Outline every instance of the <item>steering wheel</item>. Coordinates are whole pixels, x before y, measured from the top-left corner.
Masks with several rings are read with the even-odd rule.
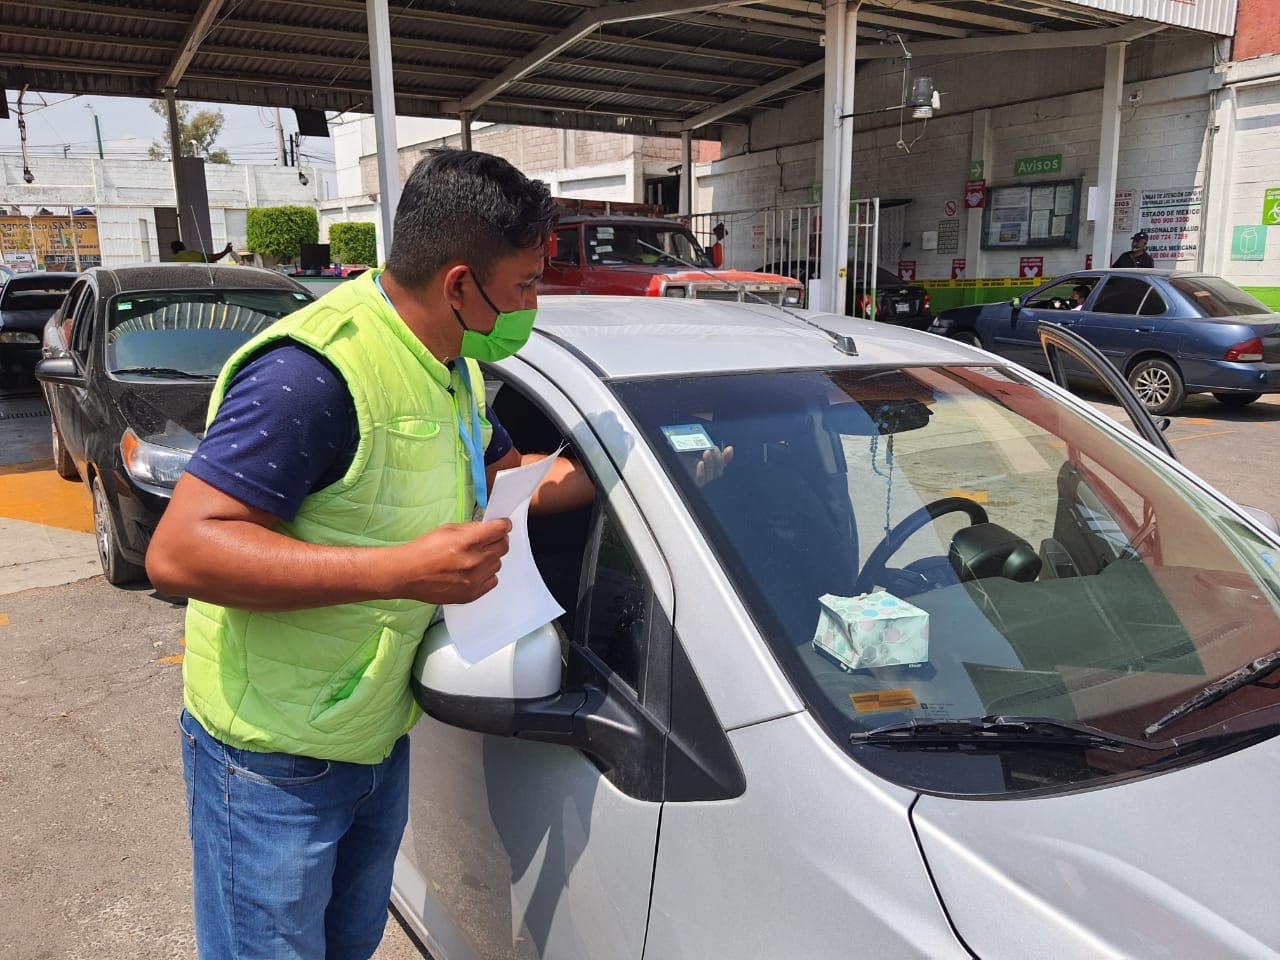
[[[882,581],[888,571],[887,561],[915,533],[933,520],[952,512],[963,512],[967,514],[971,525],[988,522],[988,514],[980,504],[969,497],[942,497],[915,510],[892,528],[870,554],[859,575],[854,587],[855,594],[867,593]],[[916,579],[924,580],[923,574],[908,569],[894,573],[913,573]]]

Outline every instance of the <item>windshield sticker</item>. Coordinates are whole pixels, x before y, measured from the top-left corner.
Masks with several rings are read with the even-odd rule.
[[[612,252],[613,248],[612,245],[606,244],[596,244],[594,248],[597,253],[603,253]]]
[[[920,705],[918,699],[910,688],[873,691],[849,694],[849,698],[858,714],[895,710],[917,709]]]
[[[701,424],[682,424],[678,425],[661,426],[661,430],[672,449],[679,453],[686,452],[695,452],[715,449],[715,445]]]
[[[599,238],[610,239],[614,237],[614,228],[610,226],[600,226],[596,228],[596,234]]]

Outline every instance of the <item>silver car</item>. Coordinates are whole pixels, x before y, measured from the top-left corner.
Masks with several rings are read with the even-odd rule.
[[[1259,843],[1280,799],[1280,543],[1272,518],[1234,505],[1178,464],[1144,410],[1127,395],[1134,422],[1122,426],[1022,367],[940,337],[830,315],[715,302],[580,297],[542,300],[538,330],[520,355],[488,369],[494,408],[523,451],[553,450],[565,439],[598,485],[593,508],[531,522],[529,537],[540,570],[567,613],[556,624],[473,666],[460,661],[442,624],[427,632],[414,686],[429,715],[414,729],[410,820],[397,863],[393,904],[438,960],[545,957],[566,960],[779,957],[1273,957],[1280,949],[1280,863]],[[1046,328],[1047,351],[1090,363],[1089,348]]]

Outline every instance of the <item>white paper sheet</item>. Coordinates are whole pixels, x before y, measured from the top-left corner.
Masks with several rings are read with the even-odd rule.
[[[485,519],[509,518],[512,523],[508,553],[503,557],[497,587],[472,603],[443,605],[443,615],[451,638],[463,658],[472,663],[479,661],[562,615],[564,611],[549,592],[533,559],[529,542],[527,520],[530,499],[558,457],[557,453],[533,464],[498,472],[484,515]]]

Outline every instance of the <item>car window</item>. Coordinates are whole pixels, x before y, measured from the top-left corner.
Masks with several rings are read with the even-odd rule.
[[[1189,278],[1171,278],[1169,285],[1184,295],[1187,301],[1200,317],[1237,317],[1260,316],[1270,318],[1274,313],[1249,294],[1221,278],[1198,276]]]
[[[653,597],[646,580],[615,519],[607,511],[603,516],[595,563],[587,595],[588,611],[585,645],[634,691],[641,692],[642,666],[645,661]]]
[[[21,310],[55,310],[62,302],[73,283],[55,278],[31,280],[21,278],[0,288],[0,311]]]
[[[1100,293],[1091,308],[1092,312],[1114,314],[1137,315],[1141,312],[1145,299],[1152,290],[1151,285],[1146,281],[1139,278],[1127,276],[1113,276],[1107,278]]]
[[[1024,742],[1008,752],[896,750],[850,742],[850,737],[894,722],[964,720],[996,714],[1052,718],[1135,739],[1172,708],[1238,667],[1274,651],[1280,631],[1280,550],[1117,426],[1054,394],[1014,367],[810,370],[619,382],[611,385],[661,461],[781,666],[833,741],[876,772],[913,789],[986,795],[1050,789],[1067,790],[1206,755],[1136,750],[1094,753],[1036,749]],[[1169,735],[1198,730],[1279,702],[1280,693],[1248,688],[1205,709]],[[690,439],[735,450],[723,477],[697,487],[683,461]]]
[[[556,247],[552,259],[558,262],[580,265],[580,260],[578,246],[578,234],[577,229],[571,230],[561,230],[556,232],[555,237]]]
[[[67,341],[72,352],[83,358],[87,355],[92,339],[97,298],[95,288],[87,282],[74,308],[68,340]]]
[[[311,301],[311,294],[281,290],[203,290],[195,291],[133,292],[116,296],[108,305],[105,344],[107,370],[117,377],[216,377],[233,352],[267,326]]]
[[[1142,302],[1138,313],[1143,316],[1159,316],[1164,314],[1167,310],[1167,306],[1164,300],[1156,289],[1152,287],[1148,291]]]
[[[1023,300],[1022,306],[1035,309],[1053,309],[1064,310],[1071,309],[1072,303],[1071,294],[1077,287],[1084,286],[1092,290],[1092,286],[1098,281],[1094,277],[1078,277],[1057,282],[1030,294]]]
[[[620,223],[588,225],[584,228],[584,241],[588,263],[592,264],[615,265],[622,264],[657,264],[678,265],[682,260],[706,267],[714,266],[709,257],[686,228],[678,224]]]

